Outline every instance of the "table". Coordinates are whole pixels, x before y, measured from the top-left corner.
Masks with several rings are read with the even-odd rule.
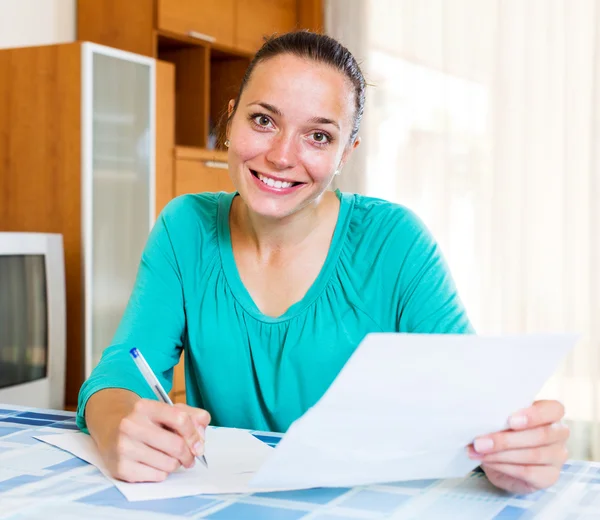
[[[96,468],[65,452],[36,440],[33,436],[77,430],[74,414],[70,412],[25,408],[0,404],[0,519],[62,519],[166,520],[204,518],[222,520],[285,520],[308,519],[323,520],[396,518],[401,519],[524,520],[529,518],[581,520],[600,519],[600,463],[572,461],[565,465],[559,482],[551,489],[524,496],[507,495],[493,488],[481,473],[475,472],[464,479],[418,481],[393,484],[244,495],[207,495],[141,502],[128,502]],[[252,432],[260,440],[275,445],[279,439],[278,435]]]

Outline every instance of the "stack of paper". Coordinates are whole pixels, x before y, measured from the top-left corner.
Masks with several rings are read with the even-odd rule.
[[[457,335],[369,334],[360,345],[321,400],[293,424],[274,451],[244,430],[207,429],[206,452],[209,470],[198,464],[191,470],[179,470],[162,483],[128,484],[111,479],[129,500],[143,500],[206,493],[236,493],[331,486],[338,487],[417,479],[463,477],[480,463],[468,459],[466,448],[477,436],[505,429],[510,414],[530,405],[543,385],[576,342],[576,335],[529,335],[502,337]],[[81,432],[37,438],[66,450],[95,465],[109,477],[92,440]]]

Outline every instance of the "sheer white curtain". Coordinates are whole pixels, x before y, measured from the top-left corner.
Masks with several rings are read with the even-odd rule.
[[[483,333],[574,331],[583,334],[580,344],[540,395],[562,399],[571,419],[600,420],[600,112],[600,2],[590,0],[329,0],[326,5],[327,33],[344,41],[361,61],[369,83],[367,117],[362,132],[362,154],[339,176],[338,187],[398,201],[414,209],[432,230],[443,249],[477,330]],[[600,458],[600,434],[589,455]]]

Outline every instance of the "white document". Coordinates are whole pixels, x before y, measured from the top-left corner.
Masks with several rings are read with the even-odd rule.
[[[81,432],[71,432],[63,434],[35,436],[40,440],[69,452],[97,467],[123,494],[130,501],[162,499],[202,494],[243,493],[252,491],[247,484],[254,473],[274,450],[244,430],[221,428],[208,428],[206,432],[205,455],[208,465],[208,469],[198,461],[192,469],[182,468],[170,475],[165,481],[158,483],[126,483],[111,477],[99,454],[95,443],[90,436]]]
[[[293,424],[274,450],[243,429],[207,428],[205,451],[209,469],[198,463],[191,469],[181,469],[160,483],[125,483],[111,478],[101,460],[94,442],[89,436],[79,432],[36,437],[41,440],[65,450],[98,467],[130,501],[171,498],[199,494],[242,493],[323,487],[340,487],[407,480],[463,477],[480,464],[467,458],[466,447],[475,437],[505,429],[510,414],[530,405],[541,388],[579,338],[574,335],[533,335],[494,337],[465,335],[370,334],[362,342],[320,401]]]
[[[496,337],[469,335],[381,334],[368,334],[320,401],[291,426],[272,454],[250,481],[250,485],[262,488],[296,488],[352,486],[406,480],[463,477],[481,463],[468,459],[466,448],[477,436],[506,429],[508,416],[530,405],[539,391],[577,341],[577,335],[531,335]]]

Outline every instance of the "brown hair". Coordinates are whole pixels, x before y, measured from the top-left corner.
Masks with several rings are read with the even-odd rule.
[[[364,111],[366,83],[361,70],[356,60],[349,50],[336,40],[328,36],[307,31],[294,31],[275,37],[268,38],[249,64],[234,102],[234,108],[227,120],[227,126],[236,111],[239,100],[257,64],[279,55],[287,54],[316,61],[331,66],[345,75],[353,85],[355,96],[355,108],[353,126],[350,137],[350,143],[354,142],[358,132]]]

